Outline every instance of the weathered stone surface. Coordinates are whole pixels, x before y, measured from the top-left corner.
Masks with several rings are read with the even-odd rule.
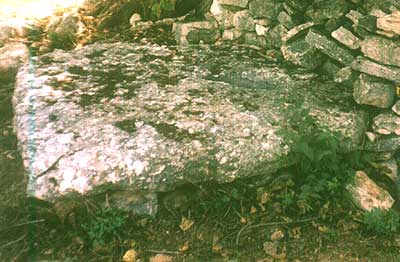
[[[20,43],[6,43],[0,50],[0,81],[13,81],[17,73],[19,67],[24,63],[28,61],[29,54],[29,50],[24,44]]]
[[[252,0],[249,4],[249,8],[250,14],[251,14],[256,18],[267,18],[272,20],[276,20],[276,18],[281,10],[282,10],[282,4],[277,1],[273,0]]]
[[[220,5],[218,1],[214,1],[210,11],[213,16],[218,22],[218,23],[222,30],[223,29],[228,29],[233,28],[233,17],[235,13],[235,12],[222,7]]]
[[[0,47],[1,47],[5,44],[11,41],[15,41],[12,39],[15,38],[20,37],[25,35],[26,31],[25,27],[27,22],[24,20],[19,19],[21,20],[13,19],[15,20],[8,19],[4,19],[0,18]]]
[[[393,137],[386,137],[380,138],[376,140],[372,143],[368,143],[365,147],[365,149],[370,150],[368,151],[383,152],[391,152],[400,149],[400,138],[399,136],[395,136]]]
[[[306,30],[314,26],[314,23],[312,22],[306,22],[308,23],[301,24],[296,26],[291,29],[282,37],[282,41],[286,42],[289,41],[297,36]]]
[[[249,2],[249,0],[218,0],[219,4],[223,6],[231,6],[241,8],[246,8]]]
[[[193,44],[197,44],[201,42],[206,43],[214,43],[218,40],[220,36],[217,21],[213,20],[211,21],[207,21],[185,22],[179,22],[175,23],[172,30],[175,35],[175,38],[178,43],[182,45]]]
[[[278,20],[280,24],[284,25],[287,29],[290,29],[294,27],[294,24],[292,19],[290,15],[284,11],[281,11],[278,16],[277,19]]]
[[[334,78],[334,81],[339,84],[342,84],[346,86],[353,86],[355,80],[357,79],[358,75],[358,74],[353,71],[350,66],[348,66],[340,69],[336,74]]]
[[[400,189],[400,184],[398,172],[398,166],[396,160],[393,158],[390,159],[385,161],[379,162],[371,163],[374,168],[381,174],[387,177],[395,184],[396,188]]]
[[[248,10],[244,10],[236,13],[235,14],[233,18],[233,26],[238,29],[248,31],[254,31],[255,29],[255,24],[254,20],[250,15]]]
[[[379,17],[377,20],[377,27],[382,30],[388,33],[394,34],[396,35],[400,35],[400,12],[392,12],[394,13],[385,16]]]
[[[390,80],[399,84],[400,82],[400,69],[396,67],[386,66],[376,63],[363,57],[360,56],[355,59],[351,65],[352,69],[356,70],[363,73],[381,78]]]
[[[368,176],[365,172],[361,171],[357,171],[355,175],[355,180],[354,185],[348,186],[348,190],[352,195],[353,203],[361,209],[365,211],[370,211],[375,208],[385,209],[389,209],[394,205],[394,200],[389,193],[380,187],[371,179]]]
[[[400,135],[400,117],[392,113],[383,113],[376,116],[373,120],[373,129],[376,133],[386,135],[393,134]]]
[[[320,23],[326,20],[333,18],[337,18],[347,13],[348,9],[348,5],[347,1],[343,0],[315,0],[312,5],[309,5],[309,7],[306,13],[315,23]]]
[[[318,67],[321,63],[321,56],[317,50],[312,46],[311,46],[303,39],[291,42],[282,46],[281,49],[284,59],[298,66],[311,70],[313,70]]]
[[[56,16],[48,23],[46,31],[52,47],[56,48],[69,49],[73,47],[77,41],[76,40],[77,35],[84,30],[85,26],[80,20],[79,16],[73,14],[69,14],[62,17]]]
[[[224,30],[222,36],[222,40],[227,41],[234,41],[238,39],[242,36],[243,32],[241,30],[237,29],[227,29],[229,30]]]
[[[378,62],[388,65],[400,66],[400,46],[393,41],[382,37],[376,36],[367,36],[361,43],[361,49],[364,55]]]
[[[257,35],[256,33],[252,33],[248,32],[244,34],[244,43],[250,45],[262,47],[264,47],[266,46],[266,42],[265,37]]]
[[[130,17],[129,22],[129,23],[131,27],[135,27],[136,26],[138,22],[142,21],[142,18],[140,14],[135,13]]]
[[[341,27],[331,33],[332,37],[334,38],[341,43],[349,48],[354,50],[360,48],[360,39],[353,35],[352,32],[347,29],[343,27]]]
[[[334,78],[337,73],[340,69],[341,68],[332,62],[333,61],[328,60],[324,62],[322,66],[322,69],[325,73],[327,75],[332,79]]]
[[[266,36],[267,32],[268,32],[269,28],[262,25],[256,24],[255,27],[256,34],[260,36]]]
[[[33,60],[34,72],[26,64],[19,72],[14,95],[15,127],[25,166],[29,175],[28,193],[33,196],[55,202],[58,197],[75,192],[82,194],[97,194],[109,189],[136,191],[168,191],[188,182],[195,183],[211,180],[219,182],[228,182],[240,177],[256,175],[268,175],[287,164],[286,155],[291,146],[276,131],[297,124],[287,118],[286,105],[293,102],[293,98],[302,99],[319,126],[340,132],[342,136],[351,138],[353,147],[361,141],[366,120],[361,111],[353,111],[349,93],[335,91],[333,84],[302,80],[284,69],[268,67],[263,56],[258,56],[258,52],[239,47],[199,45],[195,48],[182,46],[169,48],[156,45],[141,45],[128,43],[90,45],[78,50],[66,52],[58,50]]]
[[[360,74],[359,78],[354,84],[354,91],[353,95],[355,100],[358,104],[363,104],[370,105],[382,108],[388,108],[392,106],[394,102],[395,94],[395,89],[393,85],[389,83],[385,82],[381,79],[363,74]]]
[[[279,24],[277,25],[268,31],[268,34],[266,38],[267,43],[269,43],[269,47],[275,48],[279,48],[281,47],[283,42],[282,41],[283,36],[287,34],[287,29],[282,25]]]
[[[398,115],[400,116],[400,100],[396,100],[398,101],[393,105],[392,110],[394,112]]]
[[[345,65],[350,65],[354,59],[354,58],[351,53],[347,50],[341,47],[333,41],[322,35],[312,30],[310,30],[306,36],[306,42],[310,45],[314,47],[330,57],[335,60]]]

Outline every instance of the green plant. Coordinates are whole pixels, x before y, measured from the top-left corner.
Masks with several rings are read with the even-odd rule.
[[[126,221],[127,216],[126,212],[117,209],[111,208],[99,208],[96,212],[92,219],[86,223],[82,225],[82,229],[83,228],[90,242],[94,245],[99,244],[103,244],[107,241],[117,238],[119,234],[121,229],[124,225]]]
[[[152,4],[151,12],[153,17],[157,19],[160,19],[162,16],[163,12],[171,12],[175,10],[175,7],[172,0],[161,0],[158,2],[157,0],[156,2]]]
[[[367,231],[378,235],[385,236],[389,236],[399,232],[400,230],[400,214],[395,211],[391,210],[386,210],[376,208],[364,214],[363,221],[365,225]]]
[[[352,170],[363,167],[363,155],[359,152],[345,153],[348,151],[344,147],[346,140],[338,133],[333,133],[328,130],[320,128],[315,120],[310,114],[310,110],[304,108],[302,100],[295,103],[289,106],[287,111],[289,115],[288,128],[280,132],[288,141],[291,146],[291,150],[288,155],[289,162],[293,163],[289,169],[290,172],[294,177],[296,192],[295,196],[288,196],[284,200],[284,206],[290,206],[292,202],[304,213],[320,208],[327,203],[334,203],[341,202],[346,194],[346,185],[351,182],[354,172]]]

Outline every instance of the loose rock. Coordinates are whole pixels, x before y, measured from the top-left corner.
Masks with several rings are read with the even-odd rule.
[[[365,211],[370,211],[375,208],[385,209],[389,209],[394,205],[394,200],[389,193],[377,185],[373,180],[369,178],[365,172],[361,171],[357,171],[355,175],[355,180],[354,185],[349,185],[347,188],[352,195],[353,202],[361,209]]]
[[[394,102],[395,94],[394,86],[391,84],[386,82],[381,79],[363,74],[361,74],[358,79],[354,84],[354,90],[353,94],[355,101],[359,104],[363,104],[370,105],[382,108],[388,108],[392,106]]]
[[[307,43],[311,46],[312,46],[319,50],[333,59],[345,65],[350,65],[354,59],[354,58],[349,51],[339,46],[334,42],[326,37],[312,30],[310,30],[305,38]]]
[[[348,30],[342,26],[338,29],[332,32],[331,34],[333,38],[334,38],[341,43],[349,48],[354,50],[360,48],[360,43],[359,45],[360,39],[353,35],[351,31]]]
[[[390,80],[397,83],[398,84],[400,84],[400,68],[388,66],[384,66],[360,56],[355,59],[351,65],[351,68],[358,71],[369,75],[378,77],[384,79]]]

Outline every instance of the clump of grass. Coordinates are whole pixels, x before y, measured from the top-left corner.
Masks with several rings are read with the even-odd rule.
[[[395,211],[390,209],[386,210],[375,208],[369,212],[364,213],[363,222],[367,231],[374,234],[381,236],[390,236],[400,232],[400,214]]]

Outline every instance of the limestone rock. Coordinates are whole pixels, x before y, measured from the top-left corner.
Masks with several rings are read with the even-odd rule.
[[[262,25],[256,24],[255,26],[256,34],[259,36],[266,36],[267,32],[268,32],[269,28]]]
[[[242,9],[247,7],[249,2],[249,0],[218,0],[220,5],[225,6],[230,6],[235,7],[242,8]]]
[[[385,161],[380,162],[372,163],[372,166],[381,174],[387,177],[394,183],[396,188],[400,189],[400,184],[398,172],[398,168],[397,161],[393,158],[390,159]]]
[[[306,36],[305,40],[309,45],[314,47],[319,50],[323,53],[327,55],[334,60],[335,60],[345,65],[350,65],[354,59],[354,58],[351,53],[347,50],[341,47],[333,41],[329,39],[321,34],[317,33],[316,31],[310,30]]]
[[[273,0],[252,0],[249,4],[249,10],[251,15],[256,18],[267,18],[271,20],[275,20],[279,13],[282,9],[282,4],[277,1]]]
[[[350,100],[351,94],[343,92],[335,92],[333,83],[299,78],[290,70],[266,65],[264,56],[251,49],[225,44],[213,46],[161,46],[154,44],[116,43],[98,43],[71,51],[58,50],[32,59],[33,65],[24,65],[18,73],[13,100],[15,115],[14,124],[28,178],[28,195],[55,203],[61,196],[96,195],[109,191],[144,192],[144,195],[173,190],[187,182],[199,183],[211,180],[221,183],[256,175],[268,176],[288,164],[287,154],[291,146],[277,130],[299,124],[288,119],[286,104],[293,103],[293,98],[305,100],[304,107],[310,108],[310,113],[320,127],[339,133],[344,138],[349,138],[349,148],[358,145],[364,134],[366,120],[362,111],[355,111]],[[120,193],[109,200],[123,207],[130,203],[120,203],[131,196]]]
[[[313,22],[306,22],[308,23],[301,24],[296,26],[291,29],[282,37],[282,41],[287,42],[294,38],[300,34],[315,25],[314,24]]]
[[[400,149],[400,138],[399,136],[396,136],[392,137],[382,137],[376,140],[372,143],[367,144],[365,148],[367,150],[377,152],[391,152]]]
[[[174,35],[175,33],[175,38],[178,43],[182,45],[193,44],[197,44],[201,42],[206,43],[214,43],[218,40],[220,36],[218,28],[218,23],[215,21],[197,21],[195,22],[178,22],[174,24],[173,29]]]
[[[336,76],[337,73],[340,69],[340,67],[336,65],[336,64],[329,60],[328,60],[324,62],[322,66],[322,69],[325,73],[327,75],[332,79]]]
[[[355,100],[358,104],[363,104],[370,105],[382,108],[388,108],[392,106],[394,102],[395,92],[394,87],[392,84],[385,82],[381,79],[363,74],[360,74],[359,78],[354,84],[354,91],[353,95]]]
[[[368,176],[365,172],[361,171],[357,171],[355,175],[355,180],[354,185],[348,186],[348,190],[352,195],[353,202],[361,209],[365,211],[370,211],[375,208],[385,209],[389,209],[394,205],[394,200],[389,193],[380,187],[371,179]]]
[[[292,19],[290,15],[284,11],[281,11],[278,16],[277,18],[278,22],[284,26],[288,29],[290,29],[294,27],[294,24]]]
[[[342,84],[349,87],[352,86],[353,86],[354,82],[357,78],[358,75],[352,70],[350,66],[349,66],[341,68],[339,71],[338,70],[334,78],[334,81],[339,84]]]
[[[284,59],[290,62],[295,65],[311,70],[316,69],[321,63],[321,58],[319,53],[314,47],[309,45],[303,38],[299,40],[293,41],[287,44],[285,44],[281,47],[281,51],[283,55]]]
[[[248,31],[254,31],[255,29],[255,24],[254,20],[250,15],[248,10],[244,10],[236,13],[235,14],[233,17],[233,26],[238,29]]]
[[[367,59],[363,57],[360,56],[355,59],[351,65],[351,68],[358,71],[369,75],[374,76],[392,81],[398,83],[396,84],[400,84],[400,68],[382,65]]]
[[[306,10],[306,15],[312,19],[317,24],[329,19],[334,18],[340,17],[347,13],[349,6],[346,0],[317,0],[313,1],[313,5],[309,5],[307,12]]]
[[[256,33],[252,33],[248,32],[244,34],[244,42],[245,44],[257,46],[261,47],[265,47],[266,46],[266,42],[265,37],[257,35]]]
[[[269,47],[274,48],[279,48],[281,47],[283,43],[282,40],[283,36],[287,34],[287,30],[283,25],[279,24],[269,30],[267,35],[266,40],[269,45]]]
[[[53,48],[69,49],[73,48],[76,42],[77,33],[78,34],[84,30],[85,26],[80,20],[79,16],[72,14],[64,14],[64,17],[55,17],[51,20],[47,26],[47,34]]]
[[[20,43],[8,43],[1,48],[0,49],[0,81],[13,81],[15,77],[20,66],[24,63],[28,61],[29,55],[29,50],[24,44]]]
[[[383,113],[376,116],[373,120],[373,129],[376,133],[386,135],[393,134],[400,135],[400,117],[392,113]]]
[[[393,41],[382,37],[376,36],[367,36],[361,43],[361,49],[364,55],[378,62],[388,65],[400,66],[400,46]]]
[[[396,35],[400,35],[400,12],[392,12],[394,13],[385,16],[379,17],[377,20],[377,27],[382,30],[386,32],[391,33]]]
[[[131,250],[126,251],[123,257],[123,262],[137,262],[137,251],[133,249],[129,249]]]
[[[142,21],[142,18],[140,14],[134,13],[136,14],[133,14],[129,20],[129,22],[131,26],[131,27],[135,27],[138,22]]]
[[[400,116],[400,100],[396,100],[398,101],[393,105],[392,110],[394,112],[398,115]]]
[[[359,45],[360,40],[355,36],[352,33],[352,32],[345,28],[341,26],[341,27],[331,33],[332,37],[334,38],[341,43],[349,48],[354,50],[360,48],[360,43]]]
[[[242,36],[243,32],[241,30],[235,29],[226,29],[228,30],[224,30],[222,36],[222,40],[227,41],[233,41],[237,40]]]

